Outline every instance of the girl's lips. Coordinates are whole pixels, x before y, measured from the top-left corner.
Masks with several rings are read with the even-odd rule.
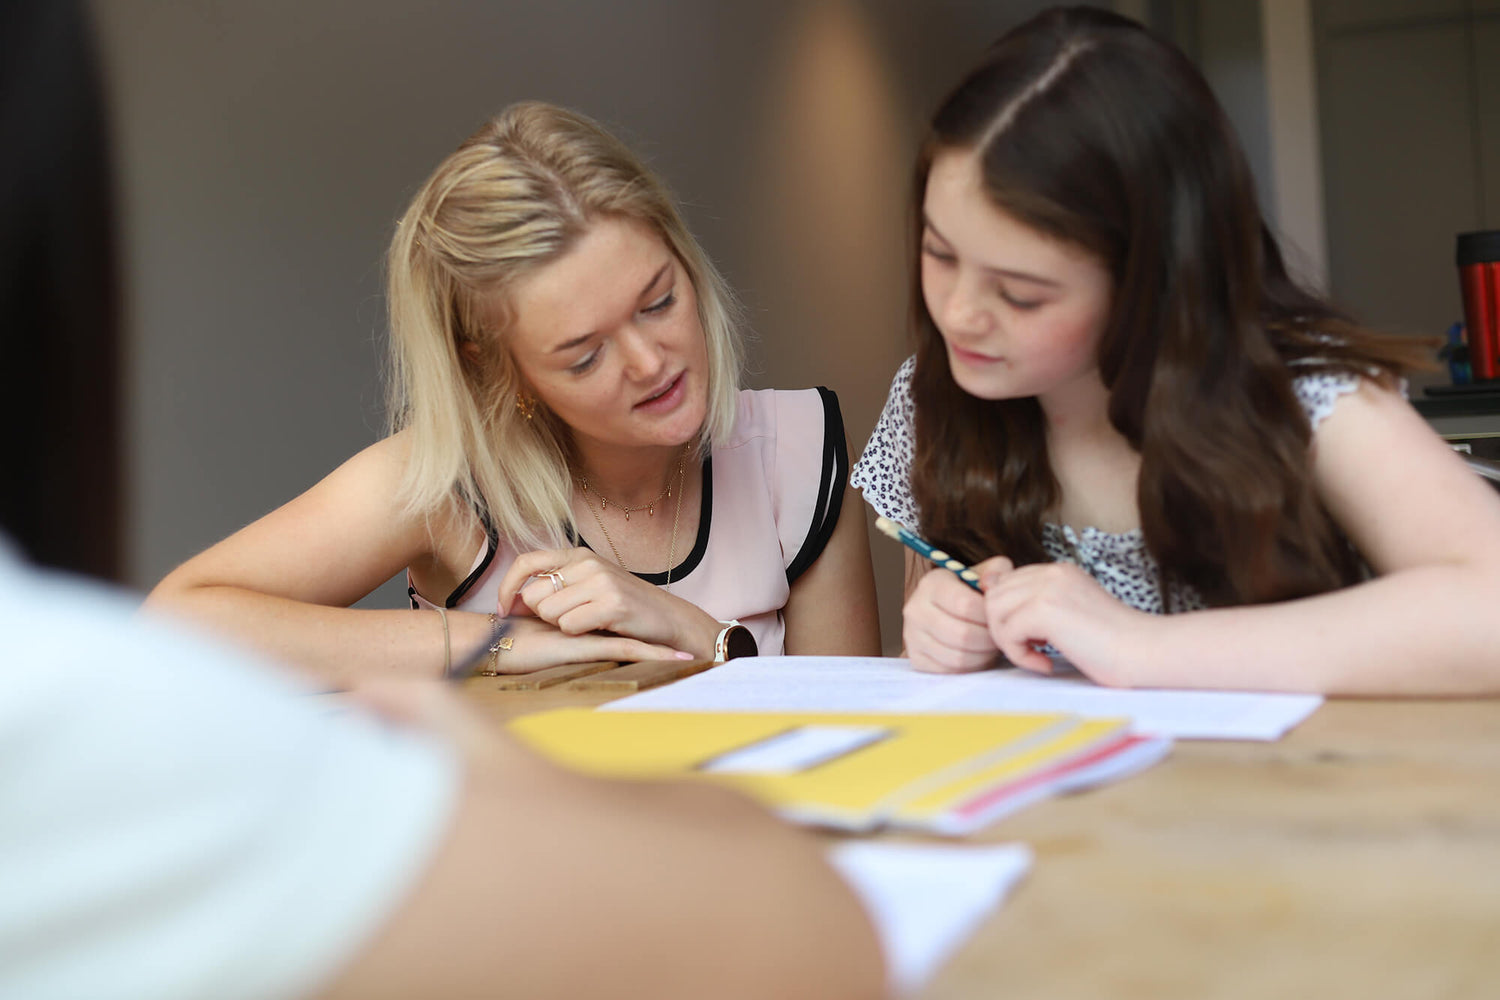
[[[990,356],[966,350],[950,344],[950,349],[957,358],[965,363],[977,365],[995,364],[1004,360],[1003,358]]]
[[[663,391],[656,395],[648,398],[635,405],[634,410],[657,413],[671,410],[681,401],[684,395],[684,373],[679,373],[667,386]]]

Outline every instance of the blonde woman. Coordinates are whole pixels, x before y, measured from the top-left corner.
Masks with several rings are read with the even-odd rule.
[[[492,613],[517,615],[511,638],[489,658],[492,669],[521,672],[574,661],[792,653],[878,654],[880,642],[863,514],[846,484],[847,454],[837,400],[828,390],[741,390],[738,383],[740,351],[730,295],[660,184],[626,148],[587,117],[533,102],[506,109],[439,165],[396,228],[388,259],[392,376],[391,435],[354,456],[312,489],[174,570],[151,593],[149,604],[196,618],[336,682],[376,671],[440,675],[460,654],[485,643]],[[430,613],[349,609],[350,605],[405,566],[414,607]]]

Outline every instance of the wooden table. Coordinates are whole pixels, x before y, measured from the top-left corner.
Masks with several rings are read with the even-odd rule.
[[[1164,763],[1115,785],[1030,807],[967,839],[971,842],[1023,841],[1035,849],[1036,865],[1020,887],[920,995],[926,1000],[982,997],[1111,1000],[1285,1000],[1289,998],[1500,998],[1500,700],[1458,701],[1331,701],[1279,743],[1179,742]],[[600,704],[614,695],[569,691],[495,692],[476,679],[467,686],[474,700],[500,719],[560,705]]]

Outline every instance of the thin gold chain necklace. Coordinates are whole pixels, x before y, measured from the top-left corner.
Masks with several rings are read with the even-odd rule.
[[[664,499],[670,497],[673,477],[669,476],[663,490],[652,500],[640,506],[627,506],[609,499],[595,488],[594,495],[598,497],[601,510],[613,506],[621,510],[628,522],[631,513],[646,510],[649,516],[654,516],[654,507]],[[586,501],[590,488],[588,478],[579,475],[578,481]],[[685,450],[679,459],[676,477],[680,486],[686,454]]]
[[[663,590],[670,591],[672,572],[675,566],[675,549],[683,491],[685,468],[685,457],[678,462],[677,473],[677,495],[674,507],[673,527],[670,538],[668,564]],[[580,480],[584,501],[610,548],[618,565],[629,571],[605,526],[599,511],[595,509],[588,496],[586,481]],[[654,503],[671,496],[671,480],[669,479],[667,487]],[[601,507],[604,500],[601,495]],[[639,510],[643,508],[637,507],[633,510]]]

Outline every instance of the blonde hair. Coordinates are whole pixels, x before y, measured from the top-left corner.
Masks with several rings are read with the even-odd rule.
[[[696,445],[702,452],[726,440],[734,426],[741,360],[737,306],[724,281],[684,225],[666,188],[623,144],[586,116],[541,103],[520,103],[505,109],[444,160],[420,189],[396,229],[387,260],[390,323],[390,428],[410,434],[410,455],[399,498],[407,512],[430,517],[454,502],[477,509],[500,538],[521,549],[562,546],[571,523],[570,430],[539,404],[528,421],[515,404],[524,385],[503,340],[515,317],[503,297],[515,280],[564,255],[600,217],[632,219],[650,226],[673,252],[694,286],[709,359],[707,416]]]

